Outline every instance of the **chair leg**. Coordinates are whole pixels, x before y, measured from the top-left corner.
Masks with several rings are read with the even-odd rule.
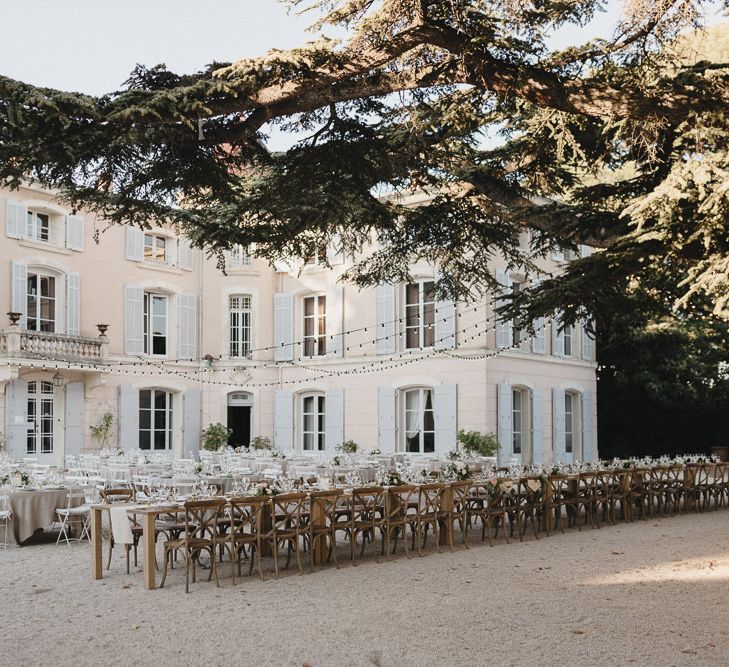
[[[293,539],[295,539],[295,553],[298,567],[300,575],[303,575],[303,570],[300,555],[300,550],[299,537],[297,536]],[[313,547],[312,552],[313,554]]]
[[[109,549],[106,569],[109,570],[110,568],[112,557],[112,553],[114,545],[114,542],[113,535],[110,534],[109,539]]]
[[[160,588],[164,587],[165,582],[167,574],[168,563],[170,559],[170,552],[165,546],[164,553],[164,565],[162,578],[160,584]]]
[[[278,547],[279,547],[277,539],[274,538],[273,543],[273,558],[274,562],[275,578],[278,579],[279,577],[278,553]]]

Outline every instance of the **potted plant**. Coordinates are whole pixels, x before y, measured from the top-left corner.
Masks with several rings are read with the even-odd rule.
[[[255,436],[251,441],[250,445],[250,449],[255,451],[260,452],[273,449],[271,439],[265,436]]]
[[[336,450],[337,450],[345,454],[354,454],[358,451],[359,447],[357,443],[353,440],[349,440],[337,445]]]
[[[111,436],[114,417],[110,411],[108,411],[103,414],[99,423],[95,425],[90,425],[89,428],[93,440],[97,442],[100,450],[107,449],[109,441]]]
[[[457,439],[462,449],[468,454],[486,457],[493,456],[498,449],[498,441],[493,433],[482,434],[476,431],[470,431],[458,430]]]
[[[233,431],[221,423],[210,423],[206,429],[202,431],[203,447],[204,449],[210,451],[217,451],[226,445]]]

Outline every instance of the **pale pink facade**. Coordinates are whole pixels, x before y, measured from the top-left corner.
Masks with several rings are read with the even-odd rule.
[[[201,251],[193,251],[168,230],[141,231],[107,225],[92,215],[71,212],[39,188],[0,192],[0,314],[0,420],[11,457],[30,456],[61,465],[64,455],[98,449],[88,430],[108,410],[115,416],[112,447],[163,449],[181,458],[199,448],[200,429],[212,422],[228,423],[235,431],[235,444],[244,444],[255,435],[270,436],[283,451],[321,451],[331,457],[342,440],[354,440],[366,448],[441,454],[453,449],[458,428],[499,434],[501,462],[516,458],[530,463],[597,457],[594,343],[578,326],[565,335],[544,322],[541,335],[513,346],[515,333],[507,323],[496,323],[489,298],[478,304],[431,303],[432,266],[413,266],[414,286],[396,285],[362,290],[336,280],[347,267],[347,259],[331,251],[331,270],[318,265],[275,267],[237,252],[226,257],[226,275]],[[508,276],[496,263],[493,271],[502,284],[519,284],[519,276]],[[7,312],[20,312],[20,324],[11,328]],[[98,323],[109,324],[105,342],[99,342]]]

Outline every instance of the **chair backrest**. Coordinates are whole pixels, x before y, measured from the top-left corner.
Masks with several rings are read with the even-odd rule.
[[[222,499],[189,500],[183,504],[184,516],[185,532],[182,538],[187,542],[194,538],[211,539],[218,534],[218,523],[221,518],[226,501]]]
[[[124,488],[114,488],[110,489],[104,489],[100,491],[100,496],[103,502],[107,503],[122,502],[132,502],[134,499],[134,492],[132,489]]]
[[[231,498],[229,502],[229,510],[231,522],[230,535],[232,539],[243,537],[257,537],[262,527],[264,510],[269,501],[268,497],[254,497],[244,496]]]
[[[385,496],[384,488],[380,486],[370,486],[352,489],[352,514],[353,520],[364,521],[375,520],[378,514],[382,517],[384,512],[384,500]]]
[[[388,521],[402,521],[406,519],[409,514],[416,518],[418,511],[418,504],[417,499],[419,492],[418,487],[414,485],[400,485],[402,486],[391,487],[387,489],[386,517]]]
[[[340,500],[343,493],[343,489],[333,489],[335,490],[318,491],[314,491],[310,493],[311,524],[314,528],[314,514],[320,516],[323,520],[319,526],[320,527],[330,526],[336,519],[337,510],[341,510]]]
[[[442,510],[442,499],[445,486],[443,483],[431,483],[420,485],[419,489],[418,506],[419,514],[421,517],[438,515]]]
[[[452,491],[453,501],[453,510],[458,511],[463,510],[471,497],[471,493],[473,489],[473,482],[470,480],[454,481],[449,484]]]
[[[270,497],[269,501],[271,505],[272,525],[274,534],[278,532],[299,528],[301,524],[301,519],[306,509],[307,496],[303,493],[297,492],[282,494]]]

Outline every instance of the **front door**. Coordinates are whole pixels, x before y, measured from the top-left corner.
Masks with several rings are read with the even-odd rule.
[[[27,457],[37,459],[39,463],[53,465],[55,461],[54,422],[55,403],[54,386],[52,382],[36,380],[28,382],[28,393],[27,416],[28,422],[26,453]]]
[[[250,405],[229,405],[227,411],[227,427],[233,431],[228,442],[231,447],[249,446],[251,438],[251,411],[252,409]]]

